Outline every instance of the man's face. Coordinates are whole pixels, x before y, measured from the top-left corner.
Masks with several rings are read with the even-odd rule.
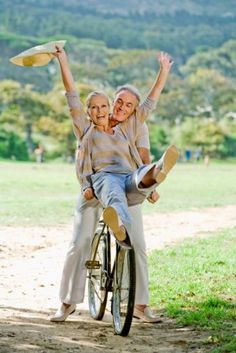
[[[138,104],[138,100],[134,94],[127,90],[121,90],[115,97],[113,104],[113,119],[114,119],[120,122],[124,121],[130,117],[133,113]]]
[[[88,109],[88,113],[91,118],[96,125],[101,126],[105,126],[108,124],[109,118],[109,105],[108,100],[106,97],[102,96],[96,96],[91,98],[90,105]]]

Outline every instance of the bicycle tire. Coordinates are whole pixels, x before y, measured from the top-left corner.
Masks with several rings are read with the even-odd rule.
[[[92,253],[91,260],[92,265],[96,261],[96,266],[91,265],[91,267],[88,271],[88,298],[89,310],[91,317],[97,320],[102,320],[105,312],[108,292],[106,287],[107,277],[107,245],[108,247],[106,234],[102,233],[96,233],[93,240],[92,245]]]
[[[113,280],[113,292],[112,303],[113,325],[115,333],[122,336],[127,336],[130,330],[132,322],[134,306],[135,298],[135,287],[136,283],[135,266],[135,254],[133,249],[118,248],[116,259],[114,275]]]

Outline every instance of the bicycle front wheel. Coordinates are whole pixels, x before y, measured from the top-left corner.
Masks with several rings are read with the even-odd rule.
[[[88,298],[90,315],[97,320],[102,320],[105,311],[107,299],[108,292],[106,287],[107,281],[107,238],[105,234],[95,234],[92,245],[92,260],[87,262],[88,263],[87,267],[89,268],[88,283]]]
[[[113,324],[115,333],[122,336],[127,336],[129,332],[131,326],[133,315],[134,306],[135,298],[135,285],[136,281],[135,270],[135,255],[133,249],[129,249],[119,248],[117,253],[113,281],[113,293],[112,304]]]

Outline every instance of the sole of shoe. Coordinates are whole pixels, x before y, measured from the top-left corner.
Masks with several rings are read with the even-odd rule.
[[[179,155],[177,148],[173,145],[166,150],[166,151],[163,157],[163,163],[162,167],[160,171],[157,175],[155,179],[158,184],[162,183],[165,179],[167,175],[176,163],[178,159]]]
[[[132,249],[132,245],[128,242],[127,241],[127,235],[125,241],[120,241],[116,239],[117,243],[123,248],[128,249],[126,250],[131,250]]]
[[[126,234],[125,229],[123,229],[119,226],[118,215],[116,211],[113,207],[109,206],[104,210],[103,215],[103,219],[106,225],[111,229],[118,241],[119,241],[123,242],[126,238]]]

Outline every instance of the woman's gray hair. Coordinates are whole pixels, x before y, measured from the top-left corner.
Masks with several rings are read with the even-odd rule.
[[[115,96],[122,91],[124,91],[125,90],[130,92],[131,93],[137,98],[139,104],[141,100],[141,95],[138,89],[134,86],[129,84],[124,84],[126,85],[119,86],[116,91],[115,94]]]
[[[88,96],[87,96],[85,104],[86,104],[87,109],[91,108],[90,107],[91,102],[92,98],[96,97],[97,96],[102,96],[106,98],[108,103],[108,106],[110,106],[110,104],[109,97],[102,91],[92,91],[91,94],[90,92]]]

